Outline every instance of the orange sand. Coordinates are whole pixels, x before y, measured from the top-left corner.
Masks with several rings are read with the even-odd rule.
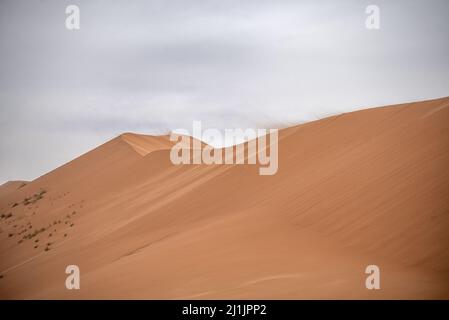
[[[139,299],[218,298],[243,299],[370,298],[449,298],[449,98],[370,109],[340,115],[281,130],[279,134],[279,170],[275,176],[260,176],[257,165],[172,165],[169,159],[170,142],[167,136],[156,137],[126,133],[30,183],[10,182],[0,187],[0,232],[0,298],[13,299],[135,298]],[[71,264],[79,265],[81,272],[81,290],[65,289],[65,267]],[[381,270],[381,290],[365,289],[365,266],[377,264]],[[46,230],[31,237],[24,237],[42,228]]]

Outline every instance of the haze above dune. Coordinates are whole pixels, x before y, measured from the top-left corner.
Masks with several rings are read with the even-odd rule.
[[[281,130],[279,134],[279,170],[274,176],[261,176],[255,165],[172,165],[169,156],[172,143],[167,136],[155,137],[126,133],[31,182],[11,182],[0,186],[0,275],[0,297],[12,299],[130,298],[144,299],[211,298],[280,298],[287,299],[310,298],[449,298],[449,97],[435,100],[370,109],[339,115]],[[365,266],[377,264],[381,271],[381,290],[366,290],[365,285]],[[65,289],[65,267],[74,264],[81,269],[81,290]]]

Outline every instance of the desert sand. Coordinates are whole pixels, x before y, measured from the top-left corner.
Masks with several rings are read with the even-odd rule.
[[[0,187],[0,299],[118,299],[449,299],[449,97],[435,100],[368,109],[343,114],[279,130],[279,170],[274,176],[260,176],[255,165],[173,165],[169,158],[171,143],[168,136],[159,137],[125,133],[70,162],[30,182],[8,182]],[[365,289],[365,267],[372,264],[379,265],[381,272],[381,290]],[[65,268],[73,264],[78,265],[81,272],[81,290],[67,290]]]

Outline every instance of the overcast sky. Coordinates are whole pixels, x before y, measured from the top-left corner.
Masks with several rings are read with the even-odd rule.
[[[154,134],[161,134],[177,128],[191,129],[192,120],[202,120],[203,126],[217,128],[280,127],[366,107],[449,96],[449,1],[409,0],[363,1],[202,0],[96,1],[0,0],[0,183],[9,180],[35,178],[125,131]],[[65,28],[66,8],[70,3],[80,7],[80,30],[71,31]],[[366,6],[375,3],[380,9],[380,30],[368,30],[365,26]]]

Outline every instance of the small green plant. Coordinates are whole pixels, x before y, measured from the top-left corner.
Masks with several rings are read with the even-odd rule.
[[[37,229],[32,233],[25,235],[24,238],[31,239],[36,236],[40,233],[44,232],[46,229],[44,228],[42,228],[38,230]]]
[[[40,192],[33,195],[34,196],[24,198],[23,202],[21,202],[25,205],[33,204],[39,200],[43,198],[43,196],[46,192],[45,190],[41,190]]]

